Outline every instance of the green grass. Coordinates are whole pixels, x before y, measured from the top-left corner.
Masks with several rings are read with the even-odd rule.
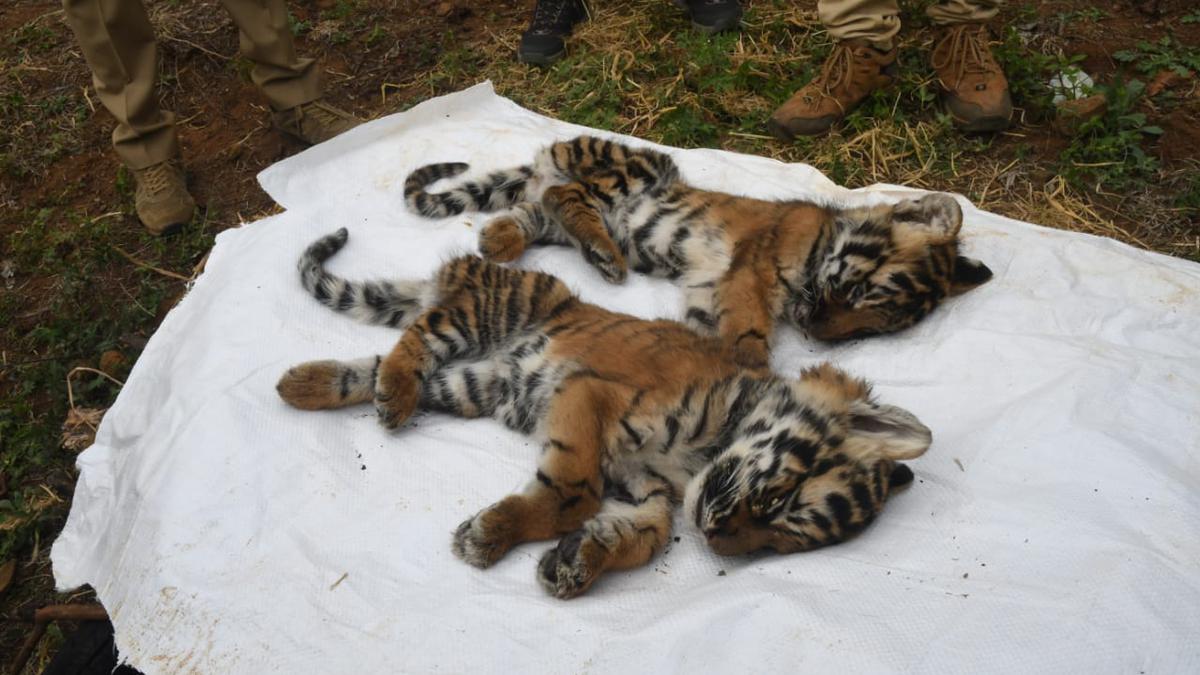
[[[57,34],[49,27],[33,23],[29,23],[21,27],[10,35],[6,41],[8,47],[17,51],[24,51],[36,54],[44,53],[54,49],[57,42]]]
[[[53,87],[41,90],[31,97],[15,89],[0,95],[0,119],[20,119],[29,121],[22,127],[0,127],[0,175],[19,180],[38,175],[53,162],[80,149],[82,145],[74,130],[91,115],[80,90],[64,87]],[[0,84],[6,79],[0,74]]]
[[[1184,212],[1184,217],[1190,218],[1194,220],[1200,220],[1200,171],[1191,173],[1182,183],[1173,201],[1174,206]]]
[[[158,317],[160,305],[181,291],[181,283],[147,270],[139,270],[132,280],[113,276],[110,271],[130,265],[116,249],[130,247],[130,222],[122,217],[87,218],[67,210],[45,209],[21,213],[23,225],[10,235],[2,248],[23,282],[42,286],[44,300],[31,306],[28,295],[19,292],[0,295],[0,316],[16,317],[2,329],[11,379],[0,404],[0,467],[11,489],[0,501],[0,562],[40,546],[61,522],[64,508],[50,496],[60,485],[64,454],[59,445],[60,428],[67,412],[67,375],[76,365],[97,366],[100,355],[109,350],[121,351],[127,364],[135,360],[141,344]],[[170,240],[142,239],[138,255],[159,267],[188,273],[201,255],[212,246],[213,232],[201,224]],[[116,396],[118,387],[105,378],[83,372],[72,379],[76,406],[106,408]],[[122,380],[124,371],[109,374]]]

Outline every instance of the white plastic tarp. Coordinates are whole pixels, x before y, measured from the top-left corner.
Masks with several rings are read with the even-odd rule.
[[[471,251],[484,215],[425,221],[404,209],[401,184],[409,171],[428,162],[468,160],[480,171],[521,164],[546,143],[586,131],[521,109],[483,84],[377,120],[271,167],[259,179],[286,212],[219,235],[206,271],[153,337],[79,465],[81,472],[68,524],[52,550],[58,587],[92,584],[113,619],[120,654],[145,673],[622,672],[1200,672],[1200,266],[1087,235],[1051,230],[976,210],[965,202],[964,249],[997,273],[990,283],[946,304],[918,326],[899,334],[830,347],[784,328],[772,360],[783,374],[825,358],[874,382],[882,399],[914,411],[935,433],[933,448],[911,464],[918,478],[861,537],[840,546],[793,556],[718,557],[692,526],[678,521],[670,548],[643,569],[608,575],[583,597],[565,603],[545,595],[534,579],[535,563],[549,543],[521,546],[487,572],[460,563],[450,552],[450,533],[465,516],[524,485],[534,471],[539,446],[493,422],[426,414],[393,436],[379,428],[369,407],[315,413],[290,410],[275,396],[274,383],[287,366],[306,360],[382,353],[398,338],[393,330],[362,326],[319,305],[300,288],[295,262],[306,244],[340,226],[350,228],[349,245],[330,262],[334,272],[354,278],[426,276],[452,252]],[[846,192],[809,167],[719,151],[668,149],[694,185],[760,196],[867,202],[896,199],[899,187]],[[539,248],[519,263],[561,275],[589,301],[645,317],[680,316],[680,292],[669,283],[634,275],[621,287],[608,285],[568,248]]]

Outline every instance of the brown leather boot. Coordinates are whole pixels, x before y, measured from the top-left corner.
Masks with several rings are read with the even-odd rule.
[[[837,44],[816,78],[799,90],[773,114],[767,125],[771,133],[782,140],[791,140],[798,135],[816,135],[828,131],[833,124],[842,119],[876,89],[890,85],[894,81],[897,50],[881,51],[861,41],[846,41]]]
[[[273,120],[277,129],[307,144],[314,145],[334,137],[362,123],[362,121],[351,114],[321,101],[316,100],[285,110],[273,113]]]
[[[136,184],[135,199],[135,208],[139,218],[150,234],[157,236],[164,236],[174,233],[191,220],[196,205],[187,190],[183,171],[178,160],[173,159],[148,167],[133,171]]]
[[[931,63],[944,93],[944,102],[957,127],[969,132],[999,131],[1008,127],[1012,111],[1012,105],[1006,77],[990,50],[987,30],[984,25],[968,23],[943,27],[931,55]]]

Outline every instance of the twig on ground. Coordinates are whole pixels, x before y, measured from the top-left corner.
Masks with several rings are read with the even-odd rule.
[[[189,277],[151,265],[150,264],[139,260],[132,255],[114,244],[112,248],[119,254],[137,266],[157,273],[167,277],[187,282],[191,280]]]
[[[91,428],[95,431],[97,427],[84,415],[80,414],[75,404],[75,399],[73,393],[72,377],[79,372],[89,372],[106,378],[120,387],[124,387],[124,382],[100,370],[83,366],[77,366],[67,373],[66,380],[68,395],[68,401],[70,409]]]
[[[224,55],[209,49],[189,40],[177,37],[173,35],[162,33],[164,34],[160,34],[160,39],[172,42],[178,42],[187,45],[204,53],[224,61],[231,61],[233,57]]]
[[[63,620],[72,621],[102,621],[108,619],[108,615],[102,606],[95,604],[80,604],[78,605],[50,605],[36,610],[33,615],[33,629],[10,666],[10,672],[14,675],[19,675],[23,670],[34,650],[44,634],[49,623],[55,621]]]

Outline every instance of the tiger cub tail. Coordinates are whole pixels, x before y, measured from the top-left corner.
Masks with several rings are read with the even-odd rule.
[[[440,218],[460,214],[466,211],[492,212],[508,208],[524,200],[529,179],[535,174],[532,166],[525,166],[493,172],[482,179],[460,183],[444,192],[433,193],[426,191],[428,186],[442,179],[458,176],[468,169],[470,165],[463,163],[438,163],[424,166],[415,170],[407,177],[404,188],[406,204],[411,211],[428,218]]]
[[[348,230],[342,228],[317,240],[306,249],[298,263],[303,287],[315,298],[328,307],[365,323],[401,328],[407,327],[426,309],[435,303],[437,294],[435,282],[431,280],[396,280],[348,281],[325,270],[325,263],[345,245],[348,239]]]

